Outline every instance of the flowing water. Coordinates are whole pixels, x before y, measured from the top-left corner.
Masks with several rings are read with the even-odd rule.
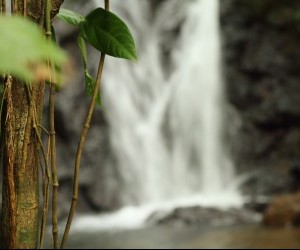
[[[162,201],[199,194],[212,195],[229,190],[234,180],[234,172],[232,164],[225,152],[222,136],[224,106],[223,87],[220,59],[220,49],[218,0],[174,1],[163,1],[155,14],[150,12],[150,1],[131,0],[129,1],[115,1],[112,8],[122,15],[126,17],[133,30],[139,50],[139,60],[137,64],[111,60],[107,63],[103,89],[109,122],[111,127],[111,135],[113,147],[120,166],[122,178],[124,182],[123,195],[125,204],[134,202],[141,204],[157,201]],[[173,40],[167,39],[165,34],[172,29],[180,28]],[[168,58],[163,52],[164,46],[170,46]]]
[[[172,0],[156,2],[156,7],[153,6],[154,1],[142,0],[114,0],[110,7],[129,24],[137,43],[139,58],[137,64],[111,58],[107,60],[103,85],[103,98],[110,129],[110,137],[118,166],[121,189],[120,197],[124,206],[131,206],[123,209],[112,217],[101,215],[102,223],[95,223],[95,217],[86,217],[78,221],[79,228],[89,228],[92,223],[101,227],[122,225],[130,227],[141,223],[155,210],[195,204],[221,206],[241,205],[242,200],[234,185],[235,177],[233,165],[226,152],[223,137],[224,122],[223,118],[225,102],[223,92],[222,69],[220,62],[219,0]]]

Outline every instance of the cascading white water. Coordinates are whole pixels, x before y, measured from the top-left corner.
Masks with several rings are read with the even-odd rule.
[[[222,139],[222,129],[224,125],[222,116],[224,103],[220,59],[219,14],[219,0],[192,0],[188,1],[176,0],[163,1],[155,13],[151,12],[151,1],[145,0],[112,1],[112,9],[121,16],[126,19],[130,26],[136,39],[139,55],[139,60],[136,64],[109,58],[106,64],[103,91],[103,97],[110,126],[111,137],[114,153],[118,161],[122,184],[122,201],[124,205],[141,204],[171,200],[196,195],[201,195],[206,197],[221,196],[227,192],[236,194],[236,190],[230,189],[234,179],[234,171],[229,158],[224,151],[224,143]],[[173,39],[167,39],[167,35],[180,26],[178,33]],[[163,49],[167,48],[171,51],[167,61],[164,57]]]

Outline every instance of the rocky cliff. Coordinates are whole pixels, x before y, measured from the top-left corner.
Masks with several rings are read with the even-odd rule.
[[[280,192],[288,192],[297,188],[296,183],[299,179],[300,139],[300,50],[299,46],[300,30],[299,10],[300,2],[295,0],[286,1],[282,0],[275,1],[269,0],[259,1],[227,0],[221,0],[221,19],[223,43],[223,51],[224,73],[228,100],[231,105],[230,120],[236,122],[229,122],[232,154],[239,173],[250,173],[243,186],[244,191],[253,194],[268,194]]]

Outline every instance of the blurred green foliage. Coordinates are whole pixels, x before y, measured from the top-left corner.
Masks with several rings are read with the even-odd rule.
[[[11,74],[26,82],[44,79],[50,79],[52,73],[58,73],[56,72],[50,72],[47,65],[47,61],[50,61],[57,65],[61,65],[65,63],[67,59],[66,54],[58,47],[53,43],[46,40],[40,29],[36,24],[21,17],[13,16],[15,17],[4,16],[0,16],[0,75],[5,74]]]

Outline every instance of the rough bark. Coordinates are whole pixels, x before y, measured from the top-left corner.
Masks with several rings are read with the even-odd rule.
[[[41,120],[44,95],[44,83],[33,83],[30,91],[26,86],[15,79],[7,79],[7,91],[5,105],[2,115],[2,123],[3,133],[1,145],[3,146],[3,184],[0,245],[4,249],[33,249],[38,247],[39,219],[39,161],[38,156],[39,144],[33,124],[33,119]],[[26,15],[39,24],[43,24],[43,1],[39,0],[26,0],[27,5],[24,6],[24,0],[15,0],[17,13],[22,14],[26,11]],[[53,16],[57,13],[63,0],[53,0]]]
[[[26,88],[23,84],[13,79],[11,83],[11,89],[8,87],[5,113],[6,121],[4,129],[4,134],[3,167],[3,189],[2,212],[2,238],[1,240],[2,248],[15,248],[24,249],[37,247],[39,218],[39,185],[38,170],[39,166],[38,161],[38,144],[32,124],[32,115],[30,115],[30,104]],[[43,99],[44,83],[33,84],[33,91],[32,95],[36,96],[35,106],[38,113],[41,113]]]

